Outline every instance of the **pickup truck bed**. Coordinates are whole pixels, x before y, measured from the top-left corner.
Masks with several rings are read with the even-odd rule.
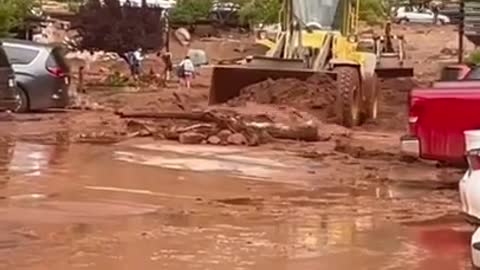
[[[432,88],[422,89],[413,89],[410,94],[409,101],[409,135],[402,137],[402,151],[407,154],[419,156],[421,158],[455,163],[464,162],[465,144],[463,131],[467,130],[480,128],[480,81],[457,81],[453,82],[443,82],[435,83]]]

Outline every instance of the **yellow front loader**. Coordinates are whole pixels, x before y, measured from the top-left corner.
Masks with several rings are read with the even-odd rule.
[[[270,49],[265,56],[254,56],[242,65],[219,65],[214,67],[210,92],[210,104],[222,103],[234,97],[239,95],[241,89],[247,86],[267,79],[294,78],[304,80],[316,73],[324,73],[336,80],[338,92],[335,106],[338,123],[348,127],[358,125],[363,120],[376,118],[378,110],[378,98],[377,77],[388,78],[413,76],[413,68],[409,67],[404,59],[403,39],[399,39],[399,47],[395,50],[391,45],[394,37],[388,32],[385,36],[372,38],[370,48],[360,48],[357,33],[360,0],[279,0],[283,2],[280,12],[280,29],[272,41],[260,31],[257,42],[263,44]]]

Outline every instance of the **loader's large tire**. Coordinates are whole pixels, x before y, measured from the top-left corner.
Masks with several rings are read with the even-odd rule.
[[[378,116],[379,96],[379,84],[377,76],[375,74],[370,78],[368,78],[365,91],[366,91],[366,100],[365,105],[366,115],[366,119],[375,121],[376,120]]]
[[[361,100],[360,89],[361,85],[360,80],[360,76],[357,68],[349,66],[339,66],[334,68],[334,72],[337,74],[337,91],[336,110],[338,123],[347,127],[353,127],[359,124]]]

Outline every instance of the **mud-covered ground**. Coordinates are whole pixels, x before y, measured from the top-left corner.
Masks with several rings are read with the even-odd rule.
[[[405,269],[463,269],[468,263],[468,240],[470,228],[457,217],[456,191],[449,184],[433,184],[435,177],[416,165],[410,168],[411,176],[432,178],[432,182],[408,181],[403,169],[391,164],[390,169],[395,181],[376,178],[367,174],[380,162],[373,160],[362,165],[347,156],[333,166],[318,159],[308,159],[280,150],[237,147],[179,145],[142,138],[112,146],[70,144],[60,140],[56,144],[46,145],[16,141],[5,141],[2,156],[2,184],[0,206],[2,232],[0,236],[0,266],[4,269],[129,269],[137,267],[148,269],[259,269],[271,267],[311,269],[326,267],[337,269]]]
[[[471,230],[458,215],[457,182],[463,169],[441,167],[434,163],[400,158],[398,146],[400,136],[405,133],[408,91],[414,86],[431,81],[440,65],[438,59],[448,63],[456,58],[445,51],[454,33],[452,28],[402,27],[397,30],[406,36],[418,76],[414,79],[383,80],[379,119],[352,130],[337,126],[324,117],[316,120],[320,140],[315,142],[274,139],[258,146],[185,145],[169,140],[157,131],[173,126],[191,125],[179,119],[150,122],[120,118],[115,111],[144,112],[192,112],[207,109],[211,67],[201,68],[192,89],[184,89],[174,79],[164,87],[152,84],[144,87],[107,87],[98,83],[114,71],[126,72],[122,62],[108,61],[91,63],[87,72],[86,92],[81,97],[86,108],[16,115],[0,114],[0,169],[3,173],[0,180],[0,227],[0,269],[261,269],[272,268],[317,269],[469,269],[468,246]],[[247,40],[223,39],[195,40],[191,47],[205,49],[212,62],[250,54],[259,50]],[[257,112],[284,119],[303,118],[301,107],[280,103],[269,107],[264,104],[250,104],[246,107],[228,105],[227,109],[251,113]],[[147,61],[149,69],[162,69],[159,60],[153,56]],[[174,45],[173,51],[177,60],[186,50]],[[314,111],[308,110],[309,115],[320,116]],[[75,71],[78,62],[71,61]]]

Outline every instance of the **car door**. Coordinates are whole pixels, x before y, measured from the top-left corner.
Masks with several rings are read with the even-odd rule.
[[[417,11],[419,10],[413,9],[415,10],[411,10],[406,13],[406,16],[410,22],[415,23],[421,23],[423,20],[421,12]]]
[[[408,13],[408,18],[410,22],[419,23],[425,23],[428,21],[430,21],[430,23],[433,19],[433,15],[431,19],[429,16],[429,13],[425,10],[420,10],[416,9]]]
[[[433,23],[433,18],[434,16],[432,11],[425,9],[418,12],[419,23]]]
[[[36,72],[33,63],[40,53],[39,50],[24,46],[5,42],[4,47],[5,51],[14,71],[16,80],[19,85],[26,93],[30,100],[30,107],[35,108],[37,104],[46,104],[50,101],[48,95],[43,95],[39,93],[43,91],[43,86],[39,84]]]

